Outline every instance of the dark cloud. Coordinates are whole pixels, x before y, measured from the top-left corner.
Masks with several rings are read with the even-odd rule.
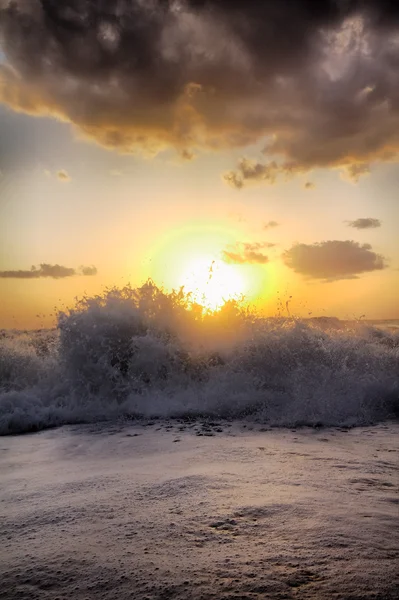
[[[333,240],[310,245],[306,244],[295,244],[283,254],[283,260],[285,264],[296,272],[310,278],[328,281],[343,279],[355,279],[362,273],[385,269],[386,265],[384,257],[372,251],[372,247],[368,244],[361,245],[353,241],[343,241]]]
[[[382,224],[380,220],[375,218],[358,218],[358,219],[351,221],[347,221],[348,226],[358,229],[368,229],[377,228],[381,227]]]
[[[262,166],[252,165],[229,175],[229,182],[238,188],[250,181],[274,181],[277,175],[275,161],[287,172],[296,173],[316,167],[333,166],[345,167],[353,178],[359,176],[372,160],[393,160],[399,149],[399,3],[392,0],[246,0],[113,0],[0,0],[0,44],[8,60],[0,66],[0,100],[15,110],[36,115],[50,115],[72,123],[80,134],[109,148],[124,152],[139,150],[149,154],[173,145],[182,156],[191,157],[195,149],[210,148],[243,147],[267,138],[265,153],[273,159]]]
[[[61,170],[57,172],[57,177],[60,181],[65,182],[69,182],[71,178],[70,177],[68,173],[64,170]]]
[[[274,247],[276,244],[265,242],[258,242],[254,243],[238,243],[230,247],[222,252],[222,258],[225,262],[233,264],[265,264],[269,262],[269,258],[261,250]]]
[[[277,227],[280,225],[278,222],[271,220],[263,225],[263,229],[267,230],[270,229]]]
[[[39,268],[32,266],[30,270],[20,270],[0,271],[0,278],[27,279],[49,278],[56,279],[60,279],[80,275],[93,276],[97,274],[97,270],[95,266],[87,267],[81,266],[80,271],[57,264],[53,265],[45,263],[41,263]]]
[[[304,184],[304,188],[307,190],[311,190],[315,189],[316,186],[315,185],[313,182],[308,181]]]

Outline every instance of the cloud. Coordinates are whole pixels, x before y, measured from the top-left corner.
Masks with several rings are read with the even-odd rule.
[[[97,274],[97,270],[95,266],[87,267],[81,266],[80,271],[57,264],[53,265],[45,263],[41,263],[39,268],[32,266],[30,270],[20,270],[0,271],[0,278],[25,279],[33,279],[46,278],[59,279],[76,276],[77,275],[93,276]]]
[[[57,177],[60,181],[65,182],[69,182],[71,178],[70,177],[68,173],[64,170],[59,170],[57,173]]]
[[[383,270],[387,265],[384,257],[372,251],[372,247],[368,244],[361,245],[353,241],[342,241],[335,240],[317,243],[310,245],[297,243],[284,253],[282,257],[286,266],[308,278],[330,281],[342,279],[356,279],[360,274],[377,270]]]
[[[358,218],[358,219],[351,221],[347,221],[348,226],[358,229],[368,229],[377,228],[381,227],[382,224],[380,220],[375,218]]]
[[[360,177],[366,175],[370,174],[371,170],[369,163],[355,163],[346,166],[341,174],[342,179],[349,181],[353,183],[357,183],[359,181]]]
[[[243,179],[240,177],[241,176],[233,171],[229,171],[223,175],[223,178],[226,183],[232,187],[233,187],[239,190],[243,188],[244,184]]]
[[[278,227],[280,225],[278,222],[271,220],[263,225],[263,229],[267,230],[270,229]]]
[[[180,152],[180,156],[183,161],[191,161],[195,158],[196,154],[190,150],[184,149]]]
[[[278,176],[284,171],[284,167],[279,167],[275,161],[264,164],[243,157],[238,163],[236,171],[230,171],[224,174],[223,177],[224,181],[229,185],[239,190],[249,183],[257,183],[264,182],[270,184],[274,184]]]
[[[399,150],[399,46],[397,42],[399,23],[399,3],[380,0],[327,0],[315,3],[308,0],[273,2],[217,0],[150,0],[119,0],[115,2],[95,2],[91,0],[0,0],[0,44],[7,58],[0,65],[0,100],[16,111],[39,116],[50,116],[71,123],[78,134],[113,150],[153,154],[167,147],[173,147],[181,154],[203,149],[240,148],[267,139],[266,154],[295,173],[317,167],[341,167],[357,178],[355,165],[394,159]],[[268,164],[247,172],[247,180],[273,182],[275,169]],[[241,184],[232,174],[229,183],[239,188]]]
[[[81,274],[84,276],[93,276],[97,275],[98,272],[96,267],[94,266],[81,266],[80,269]]]
[[[308,181],[304,184],[304,188],[307,190],[311,190],[315,189],[316,185],[312,182]]]
[[[241,254],[237,252],[229,251],[223,251],[223,260],[228,263],[233,264],[265,264],[269,262],[268,256],[258,252],[245,252]]]
[[[238,243],[226,250],[222,251],[222,260],[231,264],[265,264],[269,262],[269,258],[261,250],[274,247],[275,244],[264,242],[257,242],[255,243]]]

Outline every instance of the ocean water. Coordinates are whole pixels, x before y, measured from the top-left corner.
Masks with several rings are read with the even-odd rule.
[[[100,296],[80,300],[74,308],[58,315],[57,326],[54,330],[0,332],[0,434],[22,433],[68,424],[147,418],[204,417],[233,420],[247,420],[274,426],[312,426],[365,425],[391,420],[399,414],[399,323],[344,322],[331,318],[303,320],[285,316],[266,319],[230,301],[219,313],[203,315],[198,307],[192,306],[182,292],[167,294],[149,282],[140,288],[111,289]]]

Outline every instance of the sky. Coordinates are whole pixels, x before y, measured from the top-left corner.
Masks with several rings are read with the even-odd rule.
[[[399,318],[399,4],[391,0],[273,0],[240,2],[236,0],[30,0],[0,0],[0,327],[33,328],[52,326],[57,312],[73,305],[76,297],[102,293],[107,286],[142,285],[148,278],[170,290],[182,287],[207,308],[218,309],[225,300],[243,297],[265,315],[275,315],[281,302],[297,315],[379,319]]]

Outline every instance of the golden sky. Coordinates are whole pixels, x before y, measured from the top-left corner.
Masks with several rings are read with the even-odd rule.
[[[279,300],[288,301],[294,314],[379,319],[399,318],[399,164],[399,16],[395,3],[369,0],[362,2],[330,0],[315,4],[305,0],[255,2],[128,0],[95,3],[75,0],[0,0],[0,327],[38,327],[52,325],[56,311],[72,304],[77,296],[100,293],[106,286],[139,285],[149,278],[168,289],[182,286],[208,308],[217,309],[225,299],[243,296],[267,315],[276,314]]]

